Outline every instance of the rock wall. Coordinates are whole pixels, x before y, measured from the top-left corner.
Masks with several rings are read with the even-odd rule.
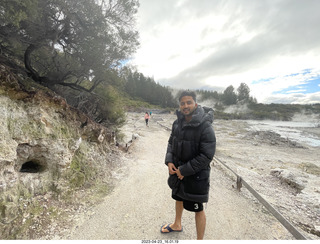
[[[107,182],[113,163],[110,156],[113,142],[113,133],[108,132],[106,128],[95,123],[85,116],[66,104],[65,100],[52,94],[45,90],[23,91],[15,80],[14,75],[10,74],[5,67],[0,65],[0,164],[0,239],[19,239],[30,238],[30,235],[21,233],[29,227],[22,225],[33,223],[34,214],[30,214],[27,206],[41,206],[40,201],[36,205],[37,196],[54,195],[56,200],[61,200],[78,189],[87,185],[96,185],[97,181]]]

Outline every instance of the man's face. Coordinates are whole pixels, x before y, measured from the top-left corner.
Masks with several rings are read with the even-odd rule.
[[[185,96],[181,98],[180,103],[180,109],[181,113],[185,116],[191,116],[193,112],[194,112],[198,105],[197,104],[193,99],[192,96]]]

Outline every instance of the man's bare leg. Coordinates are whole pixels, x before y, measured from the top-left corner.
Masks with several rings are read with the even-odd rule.
[[[174,230],[181,230],[182,228],[182,222],[181,224],[183,209],[183,201],[176,201],[176,206],[175,208],[176,212],[175,221],[174,223],[169,225],[170,228]],[[162,232],[170,232],[166,229],[164,228],[168,225],[164,225],[162,229]]]
[[[200,211],[195,213],[195,218],[197,234],[197,238],[198,240],[202,240],[204,237],[205,230],[206,224],[206,216],[204,211]]]

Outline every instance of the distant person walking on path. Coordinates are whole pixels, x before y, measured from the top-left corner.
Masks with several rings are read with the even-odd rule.
[[[183,209],[190,211],[195,212],[195,218],[197,235],[197,239],[203,239],[206,225],[206,216],[203,207],[203,203],[208,202],[209,194],[210,163],[215,153],[216,143],[216,139],[214,131],[211,125],[213,121],[213,109],[202,107],[196,103],[196,96],[195,92],[185,91],[179,96],[180,111],[177,111],[177,120],[174,121],[170,137],[168,143],[165,163],[168,167],[169,173],[168,183],[172,191],[172,198],[177,201],[175,205],[176,213],[174,223],[165,225],[161,227],[161,233],[180,232],[183,230],[181,221],[182,217]]]
[[[148,124],[150,117],[148,113],[149,112],[146,112],[144,118],[145,118],[146,126],[148,126]]]

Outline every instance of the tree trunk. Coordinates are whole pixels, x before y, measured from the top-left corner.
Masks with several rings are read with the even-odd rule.
[[[31,64],[31,59],[30,57],[33,51],[37,49],[37,48],[34,44],[30,44],[26,50],[24,54],[24,61],[25,67],[29,76],[35,81],[39,83],[40,83],[40,77],[36,70],[34,70]]]

